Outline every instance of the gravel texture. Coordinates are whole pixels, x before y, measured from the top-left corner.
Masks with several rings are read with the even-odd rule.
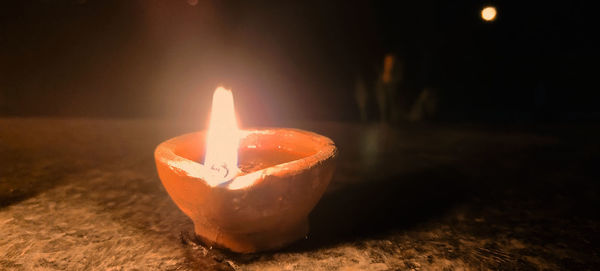
[[[281,251],[239,255],[204,246],[194,238],[191,221],[178,210],[164,190],[157,176],[153,159],[153,150],[162,140],[196,129],[186,121],[171,122],[163,120],[0,118],[0,270],[456,270],[594,270],[600,266],[599,189],[597,127],[580,125],[530,128],[518,127],[511,128],[410,124],[398,127],[336,123],[300,123],[295,127],[308,129],[330,136],[340,148],[338,168],[330,187],[311,215],[311,233],[307,238]]]

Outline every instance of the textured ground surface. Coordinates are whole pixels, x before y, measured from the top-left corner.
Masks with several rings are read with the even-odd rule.
[[[331,136],[341,149],[338,170],[326,194],[311,215],[311,236],[282,251],[249,255],[236,255],[202,246],[193,238],[191,222],[177,209],[163,189],[156,174],[152,155],[155,145],[169,137],[195,130],[192,122],[176,123],[148,120],[35,119],[0,118],[0,270],[7,270],[388,270],[462,270],[467,269],[544,270],[597,270],[600,265],[600,241],[598,152],[598,127],[584,126],[542,127],[522,129],[503,129],[488,127],[408,125],[396,128],[330,123],[296,125]]]

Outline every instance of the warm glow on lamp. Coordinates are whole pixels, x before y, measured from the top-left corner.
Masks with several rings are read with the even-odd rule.
[[[481,14],[482,19],[486,21],[492,21],[496,18],[497,12],[496,8],[492,6],[487,6],[482,9]]]
[[[206,148],[204,166],[208,168],[212,171],[211,181],[218,183],[223,183],[237,176],[240,171],[238,167],[238,149],[241,136],[238,127],[234,106],[232,92],[222,87],[218,87],[214,92],[213,97],[212,106],[206,140]]]
[[[289,128],[270,128],[239,130],[237,121],[232,92],[219,86],[214,92],[208,130],[186,134],[169,139],[158,145],[154,153],[158,174],[164,187],[175,203],[194,223],[194,231],[199,240],[210,246],[222,247],[238,253],[249,253],[279,249],[307,236],[309,228],[308,216],[325,191],[333,175],[337,150],[331,139],[308,131]]]

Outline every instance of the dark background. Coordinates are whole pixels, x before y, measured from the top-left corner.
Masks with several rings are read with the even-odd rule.
[[[439,101],[434,120],[442,121],[497,122],[541,122],[594,121],[599,119],[597,82],[598,44],[591,41],[597,34],[595,9],[582,1],[285,1],[88,1],[49,1],[36,0],[3,2],[0,14],[0,116],[139,117],[206,117],[212,91],[219,84],[231,87],[235,93],[237,110],[242,122],[275,122],[301,119],[318,120],[359,121],[359,113],[354,96],[355,79],[362,76],[369,88],[374,86],[385,53],[394,53],[404,64],[403,99],[410,104],[424,87],[433,87],[438,90]],[[499,15],[494,22],[484,22],[480,17],[480,9],[489,4],[496,6]],[[371,107],[369,121],[375,121],[379,118]]]
[[[124,268],[209,270],[232,262],[244,270],[247,264],[332,269],[368,263],[377,268],[439,270],[469,269],[512,270],[597,270],[600,265],[600,173],[600,121],[598,78],[597,8],[581,1],[336,1],[120,0],[8,0],[0,2],[0,225],[0,268],[109,269],[123,264]],[[282,252],[245,256],[223,255],[195,241],[191,222],[172,204],[156,175],[153,153],[158,143],[182,133],[202,129],[208,116],[212,92],[220,83],[233,89],[241,125],[283,125],[312,131],[332,138],[339,150],[335,175],[327,191],[310,216],[311,236]],[[403,117],[383,126],[377,105],[383,58],[391,52],[402,65],[401,82],[392,89],[398,94],[391,104],[402,105]],[[426,89],[435,94],[435,114],[418,120],[432,123],[409,123],[405,111],[416,106]],[[362,123],[356,89],[358,78],[364,79],[368,107],[366,124]],[[484,22],[479,15],[485,5],[496,5],[499,15],[494,22]]]

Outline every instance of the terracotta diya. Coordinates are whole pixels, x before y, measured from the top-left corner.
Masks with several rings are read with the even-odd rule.
[[[170,139],[160,144],[155,151],[155,159],[159,176],[168,193],[179,208],[193,220],[196,235],[208,244],[223,247],[235,252],[247,253],[280,248],[306,236],[308,232],[308,215],[320,199],[332,177],[335,167],[336,147],[331,139],[311,132],[295,129],[273,128],[238,131],[231,92],[219,87],[213,97],[213,107],[208,131],[187,134]]]

